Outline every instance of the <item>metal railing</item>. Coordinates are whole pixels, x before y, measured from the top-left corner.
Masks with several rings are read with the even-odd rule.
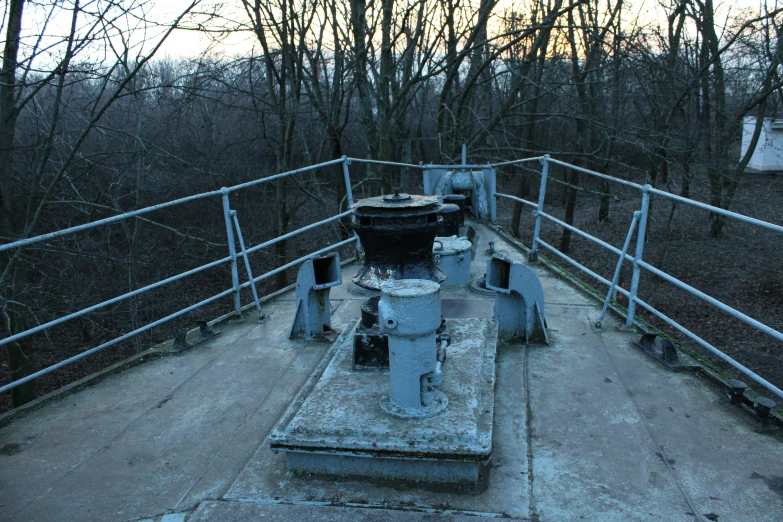
[[[0,392],[4,392],[152,329],[222,298],[233,295],[233,308],[235,313],[241,313],[242,306],[240,295],[242,288],[251,287],[254,303],[259,314],[263,317],[256,284],[311,258],[355,242],[358,238],[354,236],[321,249],[258,276],[253,276],[248,255],[318,227],[334,222],[350,215],[350,211],[343,212],[277,237],[263,243],[247,248],[241,230],[237,211],[230,208],[229,197],[231,193],[291,176],[335,165],[342,165],[345,179],[345,193],[349,206],[354,202],[348,167],[351,159],[344,157],[338,159],[266,177],[237,185],[186,197],[61,230],[0,245],[0,251],[16,251],[11,255],[18,255],[24,248],[34,244],[130,219],[159,210],[209,198],[221,198],[228,245],[228,256],[197,267],[36,326],[21,332],[0,339],[0,347],[106,307],[227,263],[231,265],[231,288],[178,311],[156,320],[85,351],[0,387]],[[238,260],[241,256],[247,275],[247,281],[240,282]]]
[[[651,197],[656,195],[783,234],[783,227],[682,197],[644,185],[620,179],[554,159],[548,155],[480,165],[468,165],[464,151],[461,165],[421,165],[344,157],[217,190],[198,194],[57,231],[0,245],[0,252],[16,250],[15,256],[24,248],[39,242],[118,222],[159,210],[206,198],[221,197],[228,244],[228,256],[47,322],[0,340],[2,346],[111,305],[221,265],[231,263],[231,288],[199,302],[27,376],[0,387],[0,392],[6,391],[165,323],[224,297],[233,295],[234,313],[242,313],[240,294],[243,288],[251,287],[255,306],[259,314],[264,316],[255,284],[317,256],[355,242],[359,239],[354,236],[292,261],[258,276],[252,274],[248,255],[313,229],[347,217],[352,212],[346,211],[248,248],[242,235],[237,212],[230,207],[228,195],[234,192],[287,177],[336,165],[342,165],[345,187],[345,197],[349,207],[354,203],[349,167],[352,162],[415,169],[460,169],[491,170],[501,167],[536,162],[541,164],[541,182],[537,203],[499,192],[489,195],[492,205],[495,198],[501,198],[534,208],[535,221],[530,258],[535,261],[540,246],[609,288],[596,324],[600,326],[615,291],[628,297],[626,327],[633,324],[637,305],[645,309],[767,389],[783,398],[783,391],[727,355],[711,344],[650,305],[638,297],[640,275],[642,268],[778,340],[783,342],[783,333],[723,303],[644,261],[645,237]],[[640,209],[635,211],[622,250],[544,212],[549,164],[555,164],[581,172],[590,176],[635,189],[641,194]],[[611,280],[606,279],[542,240],[540,236],[542,218],[585,238],[619,257]],[[633,270],[630,290],[617,286],[620,271],[625,261],[632,263]],[[240,256],[243,260],[248,280],[240,283],[238,261]],[[635,255],[627,254],[636,231]]]
[[[625,326],[633,326],[637,305],[649,312],[782,399],[783,391],[699,336],[638,297],[641,270],[643,269],[779,341],[783,341],[783,333],[708,295],[643,260],[651,197],[655,195],[766,229],[783,235],[783,227],[666,192],[648,185],[641,185],[557,160],[546,155],[540,158],[532,158],[505,163],[506,165],[531,161],[539,161],[542,167],[540,172],[541,180],[537,203],[502,193],[494,193],[495,197],[509,200],[532,208],[535,221],[529,257],[532,262],[537,259],[539,246],[608,287],[602,310],[595,324],[600,327],[613,295],[617,292],[629,298]],[[640,193],[640,209],[635,210],[622,250],[592,235],[558,219],[544,211],[548,176],[550,164],[556,164],[606,181],[635,189]],[[540,236],[542,219],[547,220],[594,243],[618,256],[618,260],[611,280],[606,279],[544,241]],[[625,261],[632,263],[632,273],[630,290],[617,286],[620,272]],[[633,256],[627,254],[636,231],[635,251]]]

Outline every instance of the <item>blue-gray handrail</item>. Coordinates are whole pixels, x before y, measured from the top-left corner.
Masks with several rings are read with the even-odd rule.
[[[554,159],[546,155],[540,158],[533,158],[541,163],[541,181],[537,203],[502,193],[495,193],[495,197],[509,200],[534,208],[535,223],[529,256],[531,260],[536,260],[539,246],[603,284],[609,287],[605,302],[606,305],[615,291],[627,296],[629,304],[626,317],[626,326],[630,327],[634,322],[636,305],[640,306],[778,396],[783,398],[783,390],[773,384],[729,356],[707,341],[653,307],[638,297],[640,273],[642,268],[779,341],[783,341],[783,333],[718,300],[644,261],[643,258],[647,221],[651,196],[655,195],[734,219],[778,233],[783,233],[783,226],[771,223],[686,198],[645,185],[638,184]],[[622,250],[545,212],[544,208],[549,164],[556,164],[601,179],[638,190],[641,195],[640,210],[636,212],[626,239],[629,243],[634,228],[636,228],[636,242],[634,256],[627,253],[628,244]],[[613,277],[611,281],[594,272],[540,238],[541,219],[545,219],[582,237],[619,256]],[[623,261],[628,261],[634,266],[630,290],[615,286]],[[605,305],[595,325],[599,326],[607,308]]]

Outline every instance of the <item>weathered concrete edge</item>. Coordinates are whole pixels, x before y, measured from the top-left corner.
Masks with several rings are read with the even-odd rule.
[[[35,399],[30,402],[12,409],[0,415],[0,429],[15,420],[22,418],[47,405],[96,384],[107,377],[119,373],[148,361],[167,356],[174,356],[179,355],[201,343],[194,345],[182,352],[172,354],[169,350],[173,343],[173,339],[169,339],[144,351],[127,358]],[[243,319],[234,312],[230,312],[208,322],[210,327],[230,321],[239,321]],[[260,302],[265,303],[296,288],[295,283],[260,298]],[[196,338],[200,332],[200,327],[189,329],[186,335],[187,340]],[[239,309],[244,312],[255,307],[255,302],[250,302]],[[351,257],[341,262],[341,268],[355,261],[355,257]]]
[[[683,369],[694,371],[710,379],[713,383],[718,385],[725,390],[729,389],[727,381],[734,378],[710,363],[708,359],[686,348],[678,341],[672,338],[663,331],[649,323],[640,320],[637,315],[634,319],[634,325],[643,331],[655,332],[660,336],[670,340],[693,361],[693,365],[684,367]],[[605,295],[589,284],[577,278],[567,270],[558,266],[547,259],[539,250],[537,262],[549,270],[561,276],[579,290],[603,304]],[[520,251],[526,254],[530,252],[530,248],[507,232],[501,227],[494,225],[488,225],[500,236]],[[609,309],[617,316],[623,319],[627,319],[627,309],[610,301]],[[783,406],[779,406],[770,412],[772,418],[778,426],[783,426]],[[746,405],[752,408],[755,400],[760,394],[748,388],[743,398]]]
[[[238,504],[245,504],[261,506],[269,505],[280,506],[292,506],[338,508],[349,508],[369,512],[382,512],[386,511],[403,516],[409,513],[428,515],[442,515],[446,517],[457,516],[474,517],[478,520],[494,519],[507,520],[515,522],[533,522],[527,518],[514,518],[506,514],[500,513],[444,508],[440,508],[394,504],[388,502],[376,504],[368,503],[346,502],[334,500],[330,501],[293,501],[278,499],[261,500],[253,498],[220,498],[222,499],[206,500],[202,502],[191,512],[190,516],[196,515],[201,506],[225,504],[225,505]]]

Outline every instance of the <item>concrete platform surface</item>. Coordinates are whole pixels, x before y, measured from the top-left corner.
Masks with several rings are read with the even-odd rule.
[[[395,522],[399,521],[412,522],[487,522],[498,519],[498,517],[469,514],[464,515],[423,511],[376,509],[357,507],[346,507],[315,505],[257,504],[226,501],[209,501],[201,504],[191,518],[189,522],[231,522],[239,520],[262,520],[272,522]],[[506,518],[503,520],[514,520]]]
[[[294,310],[294,293],[283,294],[265,306],[269,318],[262,324],[250,320],[220,325],[221,335],[182,354],[146,362],[50,404],[0,428],[0,520],[33,521],[87,520],[176,522],[214,520],[360,520],[463,521],[503,517],[544,522],[577,521],[661,521],[778,522],[783,520],[783,445],[777,433],[758,433],[755,419],[728,404],[723,392],[694,372],[672,372],[631,346],[638,334],[619,331],[620,322],[610,316],[598,330],[593,325],[601,307],[591,297],[538,264],[533,266],[544,288],[551,345],[500,345],[497,354],[493,451],[488,489],[477,495],[293,477],[286,472],[284,455],[269,451],[267,436],[330,346],[286,338]],[[452,318],[491,317],[494,299],[457,287],[443,290],[443,314]],[[360,303],[367,297],[350,292],[348,281],[357,268],[349,265],[343,272],[344,284],[331,290],[333,327],[344,329],[358,316]],[[478,226],[481,236],[471,274],[481,276],[485,270],[489,240],[515,261],[525,261],[522,254],[486,227]]]

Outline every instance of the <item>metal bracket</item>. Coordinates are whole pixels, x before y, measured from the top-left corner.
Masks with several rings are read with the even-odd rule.
[[[498,323],[498,333],[501,338],[522,338],[526,344],[530,342],[540,342],[549,343],[546,327],[544,297],[542,286],[538,278],[530,268],[520,263],[514,263],[503,255],[496,254],[488,261],[485,284],[486,288],[497,292],[493,316]]]
[[[173,339],[173,343],[169,350],[170,353],[181,353],[207,340],[220,334],[221,332],[212,329],[206,320],[197,320],[195,321],[199,328],[199,335],[188,342],[187,337],[190,330],[187,328],[183,328],[177,331]]]
[[[342,284],[339,253],[333,252],[304,261],[297,276],[296,293],[296,309],[289,337],[301,335],[308,340],[314,340],[322,338],[324,334],[332,332],[330,319],[331,311],[329,296],[330,288]]]
[[[179,353],[193,347],[187,342],[187,338],[188,328],[182,328],[177,331],[173,339],[173,343],[168,352],[175,353]]]
[[[736,379],[732,379],[727,382],[729,389],[730,404],[739,406],[744,410],[757,418],[760,422],[760,431],[765,432],[768,430],[771,411],[778,405],[775,401],[767,397],[761,396],[757,396],[753,403],[753,407],[746,405],[744,401],[747,384]]]
[[[644,332],[641,337],[634,345],[647,354],[658,360],[671,369],[678,369],[684,366],[679,359],[678,351],[672,341],[668,339],[662,338],[660,343],[656,343],[657,333],[651,332]]]

